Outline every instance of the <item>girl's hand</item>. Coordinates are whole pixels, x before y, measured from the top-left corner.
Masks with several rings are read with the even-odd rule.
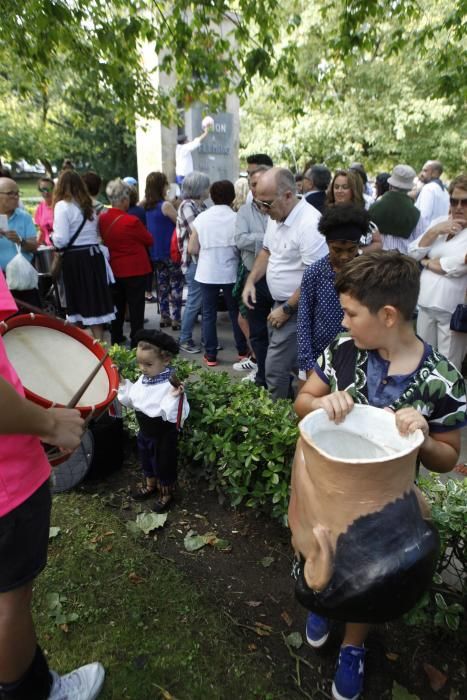
[[[323,408],[326,412],[330,420],[334,421],[337,424],[342,422],[347,414],[354,408],[354,400],[348,392],[344,391],[336,391],[322,397],[316,398],[313,402],[313,410],[319,408]]]
[[[419,428],[423,433],[424,437],[427,438],[429,434],[429,426],[425,418],[415,409],[411,407],[399,409],[395,414],[396,422],[396,426],[401,434],[402,435],[409,435]]]
[[[179,396],[184,393],[184,387],[183,383],[180,383],[177,387],[173,386],[172,385],[171,392],[174,397],[175,396]]]

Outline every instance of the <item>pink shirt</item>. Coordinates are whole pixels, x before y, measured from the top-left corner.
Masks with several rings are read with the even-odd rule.
[[[0,435],[0,517],[6,514],[21,504],[35,492],[50,477],[50,467],[41,444],[37,437],[13,434],[15,435]],[[11,384],[20,395],[24,397],[24,390],[16,373],[7,356],[3,340],[0,336],[0,376]],[[17,310],[12,297],[6,285],[2,271],[0,269],[0,321]],[[7,406],[1,405],[0,410],[8,410]]]
[[[53,208],[47,205],[45,201],[41,201],[37,208],[34,217],[34,222],[40,229],[40,236],[39,241],[41,245],[53,246],[50,236],[53,230]]]

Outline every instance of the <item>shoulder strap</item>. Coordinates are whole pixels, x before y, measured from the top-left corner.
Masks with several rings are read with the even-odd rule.
[[[119,219],[123,217],[124,214],[120,214],[111,222],[105,233],[106,236],[110,231],[112,227]],[[104,235],[102,235],[102,238],[104,238]]]
[[[62,252],[70,248],[73,244],[79,235],[85,224],[87,219],[88,218],[84,215],[81,223],[79,227],[75,233],[72,237],[67,245],[60,249],[59,248],[59,252]]]

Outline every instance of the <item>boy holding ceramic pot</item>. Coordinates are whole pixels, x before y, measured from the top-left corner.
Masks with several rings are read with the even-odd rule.
[[[300,418],[321,407],[336,424],[343,421],[356,403],[394,410],[397,427],[402,435],[420,429],[425,437],[419,455],[424,467],[437,472],[447,472],[457,463],[460,447],[460,429],[467,424],[464,380],[454,366],[415,334],[412,321],[419,291],[419,270],[416,262],[396,251],[370,253],[352,260],[336,276],[336,287],[344,313],[343,325],[349,333],[338,336],[325,350],[316,363],[313,372],[303,387],[295,402],[295,410]],[[332,690],[335,700],[356,700],[362,691],[365,653],[364,643],[369,630],[369,624],[347,622]],[[307,640],[315,649],[323,646],[329,637],[329,620],[310,612],[307,619]]]

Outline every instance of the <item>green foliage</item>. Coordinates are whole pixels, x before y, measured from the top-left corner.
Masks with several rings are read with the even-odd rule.
[[[228,495],[233,506],[242,503],[251,508],[265,510],[285,522],[289,496],[290,470],[297,437],[296,419],[290,402],[284,400],[273,402],[266,390],[257,387],[251,383],[234,383],[227,374],[204,370],[186,384],[190,407],[190,415],[185,425],[180,443],[180,456],[183,461],[209,482],[210,487]]]
[[[419,485],[431,507],[431,515],[440,535],[441,552],[432,588],[406,617],[408,624],[433,624],[448,630],[457,631],[466,612],[462,604],[467,594],[467,480],[450,479],[443,481],[437,476],[430,474],[419,479]]]
[[[241,136],[242,154],[265,150],[279,163],[301,170],[306,161],[323,162],[332,168],[347,165],[354,160],[363,161],[370,172],[389,170],[397,163],[408,163],[418,170],[427,158],[440,158],[451,178],[464,166],[466,149],[465,74],[465,40],[454,41],[458,29],[449,23],[454,7],[446,0],[426,0],[423,13],[414,10],[415,3],[389,0],[339,2],[306,2],[298,0],[283,7],[284,24],[291,11],[298,12],[302,23],[294,31],[296,71],[296,80],[291,90],[289,80],[278,78],[273,82],[255,79],[242,111],[242,121],[249,126]],[[452,58],[444,67],[439,66],[447,54]],[[287,43],[283,49],[279,41],[278,52],[287,51]],[[450,89],[442,90],[440,84],[450,84]],[[460,15],[461,0],[455,5]],[[287,33],[284,27],[282,34],[286,42]]]

